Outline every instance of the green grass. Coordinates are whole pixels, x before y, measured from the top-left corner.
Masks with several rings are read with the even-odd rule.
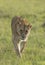
[[[0,0],[0,65],[45,65],[45,0]],[[19,15],[27,19],[29,22],[30,23],[32,24],[32,28],[31,33],[27,42],[27,47],[26,45],[25,50],[22,55],[22,58],[19,58],[16,54],[14,48],[14,46],[12,42],[11,35],[12,37],[11,28],[11,21],[13,16],[16,16],[14,15]]]

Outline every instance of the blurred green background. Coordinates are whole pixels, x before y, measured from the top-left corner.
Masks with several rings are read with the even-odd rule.
[[[0,0],[0,65],[45,65],[45,0]],[[13,16],[17,16],[16,15],[22,16],[22,17],[26,18],[29,22],[30,23],[32,24],[32,28],[31,33],[27,42],[27,44],[25,48],[25,50],[22,55],[22,58],[19,58],[16,54],[14,48],[14,46],[12,42],[11,35],[12,37],[11,28],[11,21]]]

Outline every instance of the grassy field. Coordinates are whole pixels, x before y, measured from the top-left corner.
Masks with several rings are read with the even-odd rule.
[[[0,0],[0,65],[45,65],[45,0]],[[31,22],[32,26],[31,35],[30,35],[28,40],[27,43],[28,43],[25,48],[25,50],[22,55],[22,58],[19,58],[16,54],[14,48],[14,46],[11,39],[12,34],[11,31],[11,21],[13,16],[16,16],[14,15],[19,15],[25,18],[29,21],[30,24]]]

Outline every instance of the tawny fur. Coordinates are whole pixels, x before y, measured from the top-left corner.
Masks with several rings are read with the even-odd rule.
[[[22,18],[23,17],[18,16],[14,16],[16,17],[13,17],[11,24],[12,34],[12,38],[15,49],[16,53],[20,56],[21,56],[21,54],[25,46],[27,40],[29,36],[32,25],[28,23],[28,21],[27,20]],[[23,44],[22,46],[20,45]]]

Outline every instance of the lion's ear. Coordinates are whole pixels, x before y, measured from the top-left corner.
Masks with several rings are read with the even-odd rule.
[[[31,28],[33,26],[30,24],[28,24],[28,27]]]

